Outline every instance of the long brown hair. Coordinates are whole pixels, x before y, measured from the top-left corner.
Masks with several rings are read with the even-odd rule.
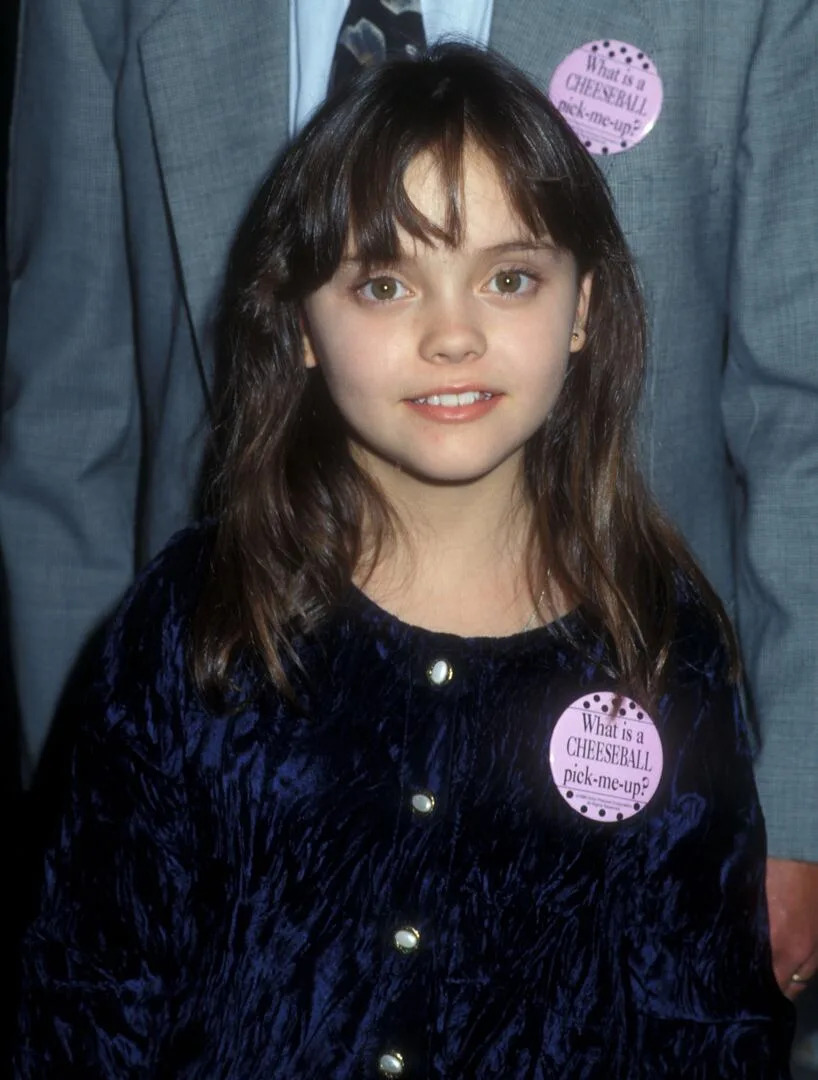
[[[652,696],[660,686],[673,636],[681,576],[720,624],[736,672],[737,653],[726,613],[685,547],[645,490],[634,459],[634,428],[644,369],[644,313],[634,268],[601,173],[547,98],[517,70],[494,54],[446,44],[415,60],[392,61],[360,76],[344,93],[328,101],[283,155],[262,188],[237,249],[236,279],[227,301],[227,341],[215,436],[217,471],[212,491],[216,530],[211,567],[194,621],[191,656],[197,686],[208,698],[225,696],[236,656],[250,652],[285,693],[295,637],[317,626],[347,589],[363,554],[361,524],[365,512],[378,546],[394,536],[389,506],[348,452],[346,433],[318,369],[304,367],[301,308],[304,299],[333,276],[352,238],[360,261],[385,264],[400,256],[397,226],[423,241],[457,246],[461,235],[460,196],[464,152],[471,146],[482,150],[498,171],[511,204],[534,237],[545,234],[575,257],[579,273],[594,272],[585,346],[572,359],[562,391],[549,418],[526,446],[524,476],[533,515],[528,582],[535,597],[555,583],[572,605],[582,605],[611,635],[621,688]],[[449,207],[443,228],[425,219],[408,199],[403,182],[407,167],[423,151],[435,155]]]

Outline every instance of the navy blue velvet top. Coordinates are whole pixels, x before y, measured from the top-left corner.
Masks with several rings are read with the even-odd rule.
[[[367,1077],[652,1080],[663,1077],[775,1080],[786,1077],[792,1011],[773,981],[763,892],[764,828],[752,777],[749,743],[715,629],[692,598],[683,601],[670,690],[654,710],[665,756],[662,783],[646,808],[623,822],[592,821],[562,798],[550,774],[547,746],[556,717],[582,693],[613,688],[605,669],[605,643],[579,611],[545,628],[501,639],[465,639],[406,626],[356,592],[300,651],[310,678],[302,711],[268,688],[234,715],[211,715],[199,704],[185,665],[187,626],[209,540],[196,529],[178,538],[132,589],[108,636],[99,683],[75,752],[72,789],[59,843],[48,855],[41,908],[26,937],[18,1077],[165,1077],[177,1080],[360,1080]],[[428,676],[430,665],[443,659],[449,680],[436,685]]]

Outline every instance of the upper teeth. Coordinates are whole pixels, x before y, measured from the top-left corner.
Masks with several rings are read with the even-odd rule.
[[[417,403],[427,404],[436,406],[439,405],[451,407],[456,406],[472,405],[479,400],[489,399],[492,395],[488,392],[474,391],[461,392],[463,393],[432,395],[415,399]]]

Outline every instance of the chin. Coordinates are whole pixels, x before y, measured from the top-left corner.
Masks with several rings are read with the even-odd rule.
[[[420,482],[437,486],[459,486],[477,483],[483,480],[500,467],[501,463],[483,463],[472,461],[445,465],[438,461],[433,465],[425,466],[415,462],[406,462],[399,465],[400,469]]]
[[[376,447],[369,443],[358,456],[358,462],[361,467],[389,487],[393,480],[402,476],[430,486],[464,486],[478,483],[499,470],[505,475],[517,474],[522,465],[522,447],[514,445],[505,453],[486,446],[459,447],[453,452],[447,447],[427,447],[419,453],[405,452],[390,453],[386,446]]]

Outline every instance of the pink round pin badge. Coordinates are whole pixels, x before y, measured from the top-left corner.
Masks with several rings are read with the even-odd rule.
[[[630,149],[641,141],[653,129],[661,112],[663,97],[662,80],[651,58],[641,50],[626,42],[606,39],[586,43],[565,57],[554,72],[549,87],[549,98],[562,114],[590,152],[599,155],[616,154]]]
[[[577,814],[606,823],[622,821],[640,812],[655,795],[663,771],[663,753],[661,741],[656,725],[645,709],[636,702],[608,691],[595,691],[577,699],[560,716],[553,730],[549,750],[549,761],[553,780],[564,800]]]

